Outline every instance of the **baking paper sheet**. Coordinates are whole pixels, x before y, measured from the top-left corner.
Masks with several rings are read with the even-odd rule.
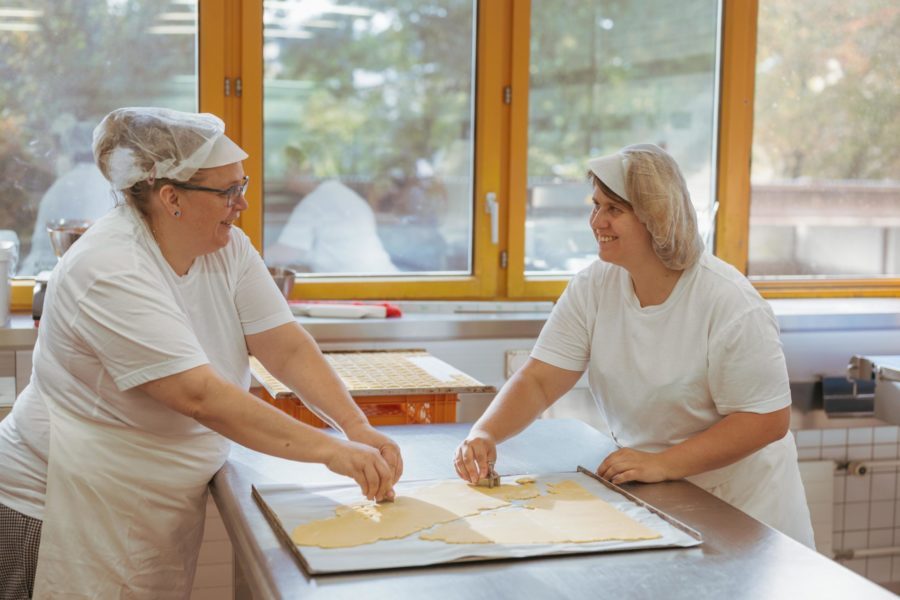
[[[573,479],[587,490],[637,521],[661,534],[661,538],[649,540],[592,542],[588,543],[501,545],[495,544],[450,544],[419,539],[420,531],[400,540],[386,540],[350,548],[325,549],[309,546],[298,546],[290,542],[290,534],[295,527],[313,520],[331,518],[337,505],[361,502],[361,495],[357,486],[306,486],[279,484],[254,486],[257,499],[284,542],[290,544],[309,572],[317,574],[431,565],[456,561],[531,557],[556,554],[586,553],[670,547],[689,547],[698,545],[702,542],[647,509],[634,503],[590,477],[580,473],[568,472],[530,476],[535,477],[542,493],[546,493],[546,484]],[[400,495],[422,486],[434,485],[437,481],[399,482],[394,490]],[[503,477],[503,482],[513,484],[521,475]],[[518,505],[524,501],[512,501]]]

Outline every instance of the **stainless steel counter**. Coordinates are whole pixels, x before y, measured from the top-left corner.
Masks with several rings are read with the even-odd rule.
[[[701,532],[705,542],[698,548],[638,551],[520,560],[491,561],[434,567],[312,577],[306,574],[276,536],[250,495],[251,483],[332,482],[341,479],[318,465],[301,464],[269,457],[235,445],[230,458],[211,483],[212,493],[233,543],[235,554],[255,598],[346,598],[354,600],[380,598],[598,598],[752,598],[756,599],[835,598],[894,598],[888,591],[762,524],[693,485],[683,481],[646,485],[626,485],[628,490]],[[497,470],[502,473],[549,472],[572,470],[579,464],[593,469],[614,447],[610,439],[577,420],[539,420],[519,436],[500,446]],[[453,450],[469,429],[467,424],[384,427],[401,445],[405,463],[405,480],[455,477],[450,459]]]
[[[4,351],[9,350],[32,350],[37,338],[37,329],[30,313],[12,313],[4,326],[0,328],[0,350]]]
[[[328,319],[301,317],[297,319],[319,343],[366,342],[383,340],[398,341],[510,338],[536,338],[548,316],[549,312],[454,312],[449,309],[443,312],[405,312],[403,317],[387,319]],[[778,299],[769,301],[777,317],[782,332],[833,331],[855,331],[900,329],[900,298],[853,298],[849,299]],[[0,350],[33,348],[37,332],[30,315],[25,313],[13,313],[4,327],[0,327]]]

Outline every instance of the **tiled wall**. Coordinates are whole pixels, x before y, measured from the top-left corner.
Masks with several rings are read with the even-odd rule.
[[[895,467],[889,471],[852,475],[843,470],[836,471],[834,479],[833,546],[835,552],[842,550],[854,550],[900,546],[900,478]],[[897,459],[900,454],[900,429],[896,426],[803,430],[795,432],[800,461],[831,460],[838,462],[878,459]],[[878,583],[900,582],[900,555],[892,556],[861,558],[839,561],[850,569]]]

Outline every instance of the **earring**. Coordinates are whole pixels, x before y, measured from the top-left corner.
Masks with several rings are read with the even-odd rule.
[[[176,210],[174,213],[174,216],[177,218],[181,216],[181,211]]]

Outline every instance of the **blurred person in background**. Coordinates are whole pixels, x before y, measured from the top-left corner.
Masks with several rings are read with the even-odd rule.
[[[703,250],[694,209],[679,166],[669,154],[653,144],[637,144],[588,162],[594,202],[589,224],[599,245],[599,259],[573,277],[544,327],[528,361],[507,382],[457,450],[453,462],[460,477],[473,483],[487,475],[488,465],[497,459],[497,444],[519,433],[569,390],[587,370],[590,388],[618,448],[597,467],[597,474],[613,483],[654,482],[685,478],[763,522],[814,548],[812,526],[798,467],[795,442],[789,430],[791,394],[777,323],[770,306],[739,271]]]
[[[411,174],[401,168],[393,168],[385,175],[377,178],[373,193],[376,198],[373,203],[382,219],[386,245],[395,263],[401,271],[416,272],[437,272],[447,269],[448,246],[441,229],[442,221],[447,208],[447,192],[442,182],[435,178],[433,169],[427,161],[421,159],[416,162]]]
[[[264,254],[269,265],[286,267],[300,272],[331,273],[391,274],[398,270],[379,237],[374,211],[366,200],[339,180],[331,179],[320,182],[295,178],[291,190],[303,196],[293,209],[276,242],[266,247]]]
[[[93,125],[86,122],[74,122],[72,115],[65,115],[56,120],[52,128],[60,140],[61,156],[58,167],[59,176],[43,195],[39,203],[32,236],[30,249],[19,268],[19,275],[34,275],[45,270],[52,270],[58,261],[51,245],[47,230],[48,222],[63,219],[72,219],[92,222],[100,218],[114,206],[115,198],[108,181],[94,163],[91,146]]]
[[[65,253],[52,273],[34,353],[32,378],[0,425],[0,593],[0,597],[188,598],[203,532],[208,483],[227,458],[231,440],[263,453],[304,462],[317,462],[356,481],[367,499],[390,499],[403,468],[399,448],[390,438],[374,430],[309,336],[295,321],[287,304],[247,236],[232,224],[247,206],[244,194],[249,183],[241,163],[248,155],[224,134],[224,123],[216,116],[150,108],[124,108],[109,113],[95,130],[93,148],[97,166],[124,201],[100,219]],[[298,421],[249,393],[248,351],[346,437],[332,436]]]

